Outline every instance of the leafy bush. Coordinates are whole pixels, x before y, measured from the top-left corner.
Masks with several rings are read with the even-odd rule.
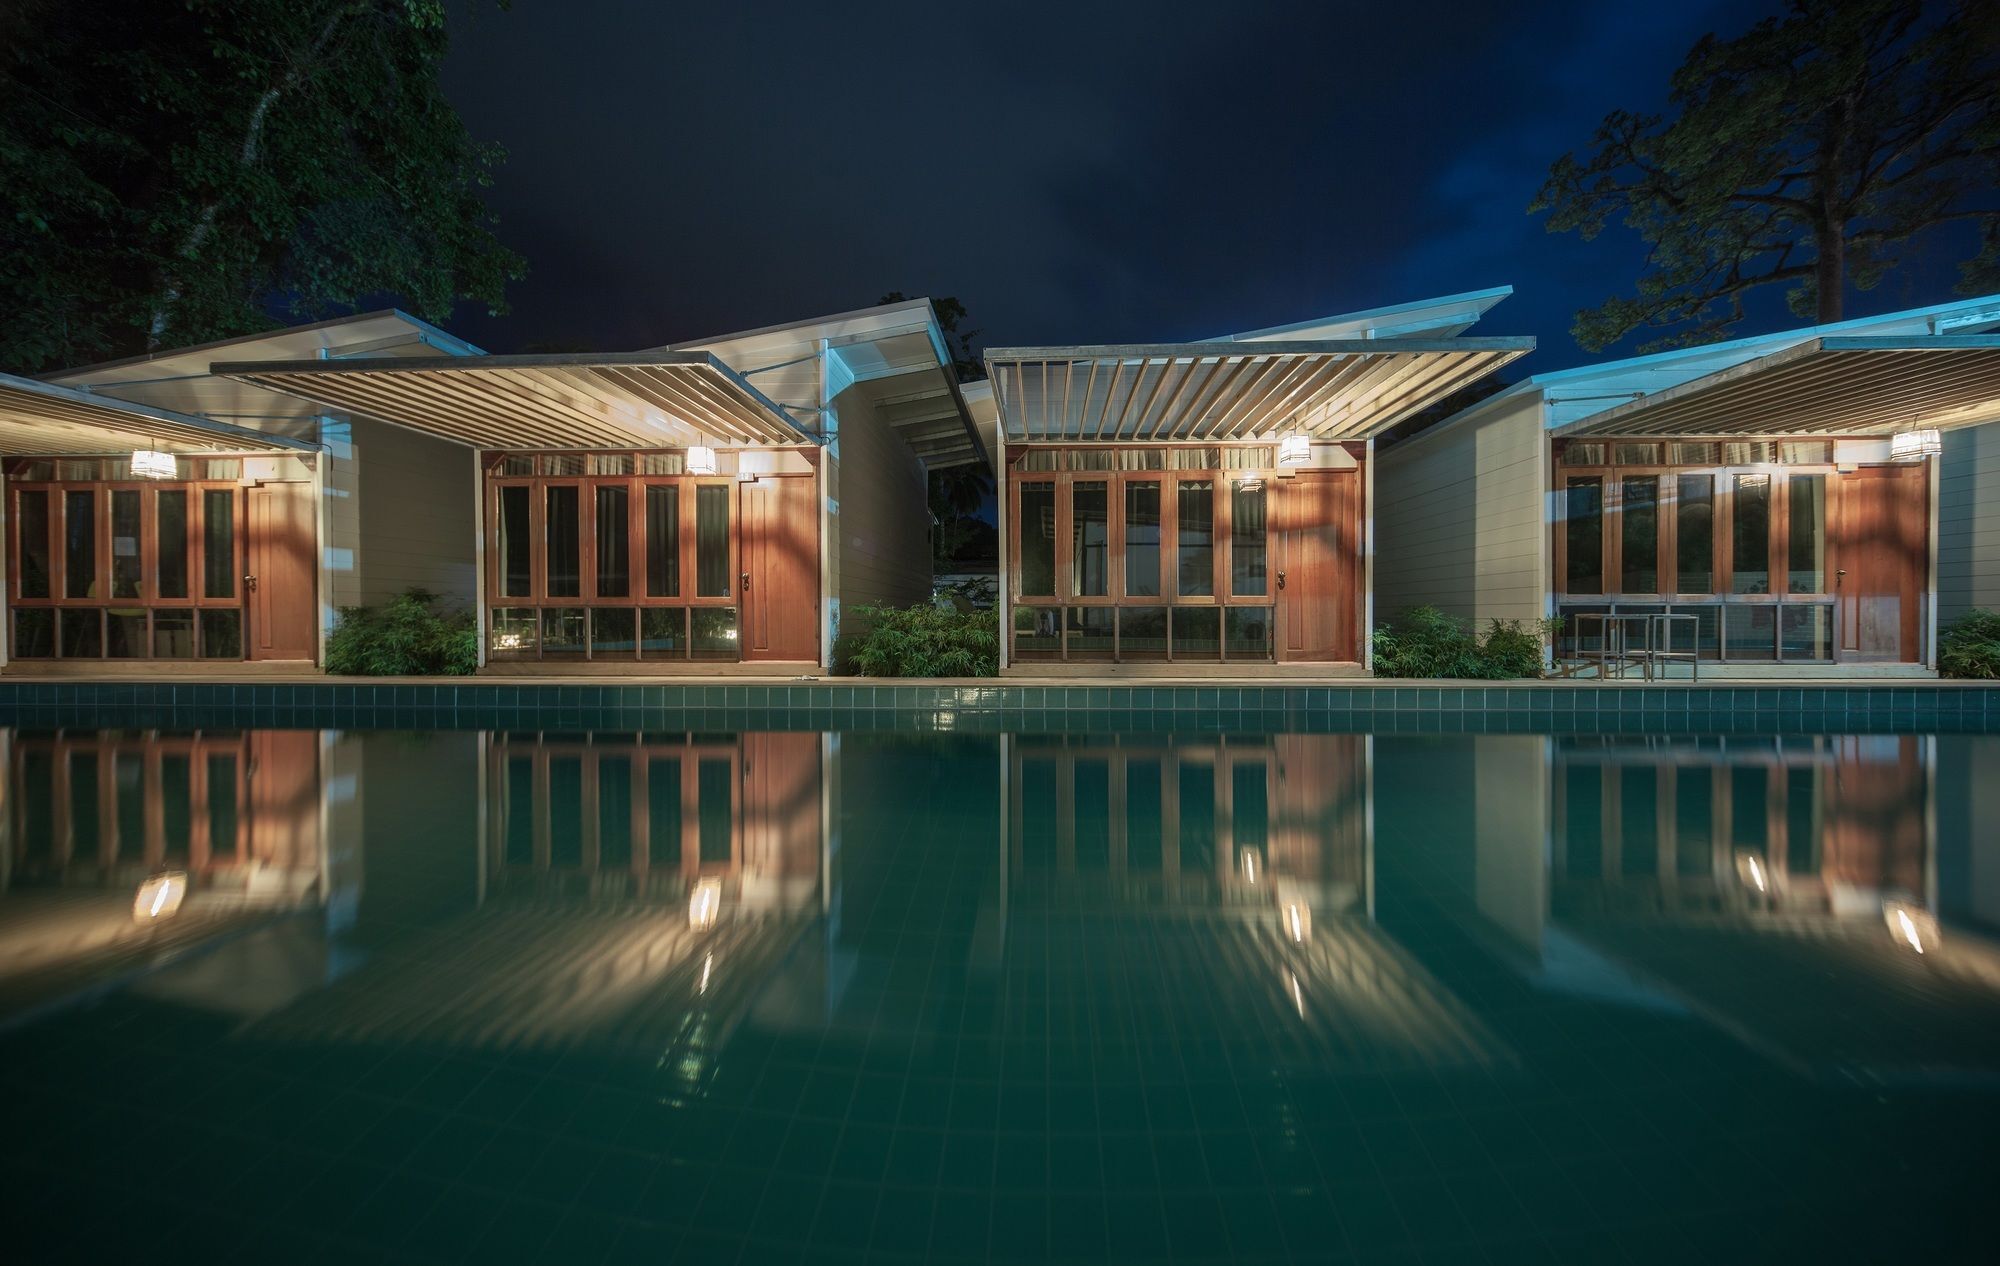
[[[1560,620],[1538,621],[1525,626],[1519,621],[1492,620],[1483,641],[1461,620],[1427,605],[1406,611],[1398,620],[1375,630],[1372,640],[1375,672],[1381,676],[1408,677],[1506,679],[1539,677],[1542,673],[1544,641],[1560,628]]]
[[[883,677],[977,677],[998,675],[999,617],[996,610],[957,611],[927,604],[905,608],[862,606],[852,609],[851,616],[866,629],[853,645],[849,657],[852,666],[863,675]]]
[[[412,589],[379,606],[344,607],[327,643],[326,672],[338,675],[385,676],[467,675],[476,671],[478,654],[477,631],[469,612],[437,610],[437,596],[421,589]]]
[[[1951,624],[1939,636],[1939,670],[1946,677],[1992,679],[2000,676],[2000,613],[1976,608]]]

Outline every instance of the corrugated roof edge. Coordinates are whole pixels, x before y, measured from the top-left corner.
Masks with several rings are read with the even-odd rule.
[[[36,376],[41,381],[58,382],[62,379],[199,352],[226,348],[286,333],[298,333],[389,317],[397,318],[412,326],[421,337],[434,337],[459,349],[452,355],[481,356],[486,354],[481,348],[430,323],[396,308],[390,307],[291,326],[281,326],[257,333],[204,343],[175,347],[109,361],[88,363]]]

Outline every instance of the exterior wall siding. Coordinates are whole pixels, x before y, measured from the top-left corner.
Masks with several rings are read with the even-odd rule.
[[[1545,614],[1548,586],[1548,544],[1545,514],[1548,451],[1541,394],[1531,391],[1495,406],[1439,435],[1423,436],[1380,452],[1375,478],[1375,609],[1378,624],[1425,603],[1469,619],[1535,619]]]
[[[1937,563],[1937,618],[1941,629],[1973,608],[2000,609],[2000,422],[1944,432],[1938,484]]]
[[[328,426],[329,468],[326,475],[326,562],[329,597],[334,607],[379,603],[410,588],[428,589],[455,605],[470,607],[475,601],[477,494],[472,459],[466,447],[362,418]]]
[[[846,388],[833,401],[838,423],[837,450],[831,454],[833,498],[839,508],[825,520],[832,554],[833,590],[842,614],[836,627],[843,642],[855,632],[843,613],[861,604],[908,606],[929,599],[932,573],[926,470],[893,429],[876,414],[875,404],[883,383],[863,383]]]

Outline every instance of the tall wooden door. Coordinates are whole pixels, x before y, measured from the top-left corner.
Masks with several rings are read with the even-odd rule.
[[[1921,627],[1928,566],[1928,467],[1926,463],[1864,466],[1838,476],[1837,525],[1832,537],[1835,578],[1836,658],[1843,662],[1914,662],[1922,658]]]
[[[244,584],[250,660],[313,660],[317,651],[315,542],[312,485],[299,482],[256,484],[247,491],[247,567]]]
[[[252,732],[249,739],[250,851],[252,858],[263,865],[287,871],[316,874],[319,867],[319,813],[321,794],[318,732],[262,730]]]
[[[1360,476],[1357,471],[1308,471],[1274,482],[1275,594],[1278,662],[1355,662],[1358,658],[1358,511]]]
[[[819,518],[816,505],[816,480],[810,476],[762,476],[742,486],[741,512],[743,573],[740,577],[744,660],[819,661]]]

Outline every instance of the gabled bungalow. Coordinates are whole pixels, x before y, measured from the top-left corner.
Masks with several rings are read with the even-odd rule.
[[[1373,447],[1382,432],[1531,350],[1532,339],[1461,336],[1512,289],[1505,287],[1191,343],[999,348],[986,353],[999,432],[1001,573],[1008,616],[1000,661],[1003,674],[1174,676],[1360,674],[1368,668],[1373,582]]]
[[[335,417],[376,419],[454,450],[479,487],[461,537],[475,553],[472,600],[479,613],[483,662],[512,671],[816,673],[832,667],[843,605],[914,603],[929,597],[930,563],[926,470],[943,464],[988,461],[929,302],[921,299],[650,351],[451,359],[216,359],[215,376],[309,400]]]
[[[5,492],[4,661],[11,672],[129,671],[133,662],[246,663],[311,668],[338,606],[379,600],[413,585],[470,598],[472,471],[456,450],[365,418],[334,420],[297,396],[214,377],[208,365],[218,357],[435,359],[477,354],[477,349],[399,311],[384,311],[56,373],[39,380],[0,375],[0,470]]]
[[[1535,375],[1382,452],[1378,476],[1378,600],[1386,615],[1422,603],[1477,620],[1565,617],[1565,643],[1599,637],[1596,616],[1692,616],[1656,628],[1657,645],[1746,672],[1801,672],[1866,665],[1876,672],[1933,668],[1939,619],[2000,597],[2000,512],[1989,508],[2000,487],[2000,443],[1980,427],[2000,415],[2000,295]]]

